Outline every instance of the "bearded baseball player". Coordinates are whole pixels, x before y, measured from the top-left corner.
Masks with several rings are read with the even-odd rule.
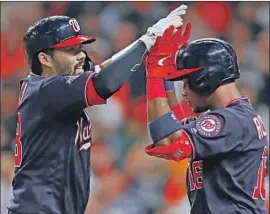
[[[263,121],[255,110],[247,97],[242,97],[236,86],[235,82],[240,76],[236,53],[228,43],[219,39],[207,38],[188,42],[192,25],[188,24],[184,33],[181,28],[174,34],[174,26],[166,30],[162,37],[158,37],[154,47],[150,51],[146,61],[147,77],[148,121],[149,131],[154,143],[145,147],[146,154],[156,157],[177,161],[189,158],[190,162],[187,172],[187,190],[191,208],[191,214],[266,214],[265,202],[266,194],[265,184],[267,164],[268,141]],[[184,119],[184,115],[178,105],[172,106],[168,103],[167,94],[174,91],[171,81],[183,81],[182,95],[187,101],[196,113],[200,113],[200,117]]]
[[[26,56],[32,71],[20,84],[20,96],[18,110],[15,159],[15,176],[13,182],[13,194],[8,209],[10,214],[83,214],[86,208],[89,196],[90,176],[91,123],[84,112],[85,108],[93,105],[104,104],[136,71],[155,42],[156,37],[162,35],[165,29],[172,25],[176,28],[182,25],[182,17],[186,12],[187,6],[182,5],[170,13],[167,17],[160,20],[134,43],[99,66],[95,66],[83,48],[84,45],[94,42],[95,38],[81,34],[79,25],[76,19],[65,16],[54,16],[41,19],[28,28],[23,38]]]

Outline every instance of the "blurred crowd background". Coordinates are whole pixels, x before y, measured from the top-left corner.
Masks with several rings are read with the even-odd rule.
[[[269,131],[269,2],[75,2],[67,1],[65,2],[1,2],[1,213],[6,213],[5,206],[11,195],[11,186],[13,175],[13,140],[15,135],[16,111],[18,100],[19,80],[27,75],[29,71],[24,55],[22,40],[25,30],[34,22],[41,18],[52,15],[68,15],[77,19],[84,34],[97,37],[97,41],[85,48],[97,65],[132,42],[141,35],[152,25],[182,3],[186,3],[189,7],[185,20],[192,22],[193,26],[191,40],[206,37],[214,37],[223,39],[231,43],[237,52],[242,76],[238,84],[242,93],[250,98],[253,105],[261,115],[265,123],[267,131]],[[150,143],[146,123],[145,82],[142,74],[138,73],[120,91],[111,98],[105,106],[99,106],[87,109],[93,124],[94,141],[92,145],[92,170],[91,193],[86,214],[185,214],[189,213],[189,204],[186,196],[185,177],[188,160],[177,163],[149,157],[144,153],[144,146]],[[180,92],[181,83],[176,83],[179,100],[190,117],[192,112],[181,98]]]

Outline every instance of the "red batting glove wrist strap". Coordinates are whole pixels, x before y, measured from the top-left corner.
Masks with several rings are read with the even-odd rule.
[[[147,85],[146,89],[147,93],[146,92],[148,100],[156,98],[162,98],[166,97],[166,93],[164,85],[164,81],[163,79],[155,78],[147,78]]]
[[[148,155],[166,159],[169,160],[173,160],[178,161],[188,158],[192,155],[192,148],[191,141],[190,143],[187,134],[184,132],[183,132],[180,138],[181,139],[176,140],[169,145],[166,146],[162,146],[154,147],[154,145],[149,145],[145,147],[145,151]]]

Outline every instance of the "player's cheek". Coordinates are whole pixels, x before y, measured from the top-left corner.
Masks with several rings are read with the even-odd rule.
[[[192,101],[194,104],[195,105],[198,107],[202,107],[204,104],[205,100],[200,96],[194,92],[190,92],[192,93]]]

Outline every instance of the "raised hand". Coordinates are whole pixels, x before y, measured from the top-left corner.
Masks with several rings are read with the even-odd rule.
[[[188,23],[184,32],[183,31],[183,26],[176,30],[175,27],[171,25],[168,29],[167,28],[162,36],[158,36],[156,41],[147,58],[146,61],[147,78],[166,78],[170,74],[176,72],[175,60],[175,56],[178,50],[188,42],[190,36],[191,30],[191,23]]]

